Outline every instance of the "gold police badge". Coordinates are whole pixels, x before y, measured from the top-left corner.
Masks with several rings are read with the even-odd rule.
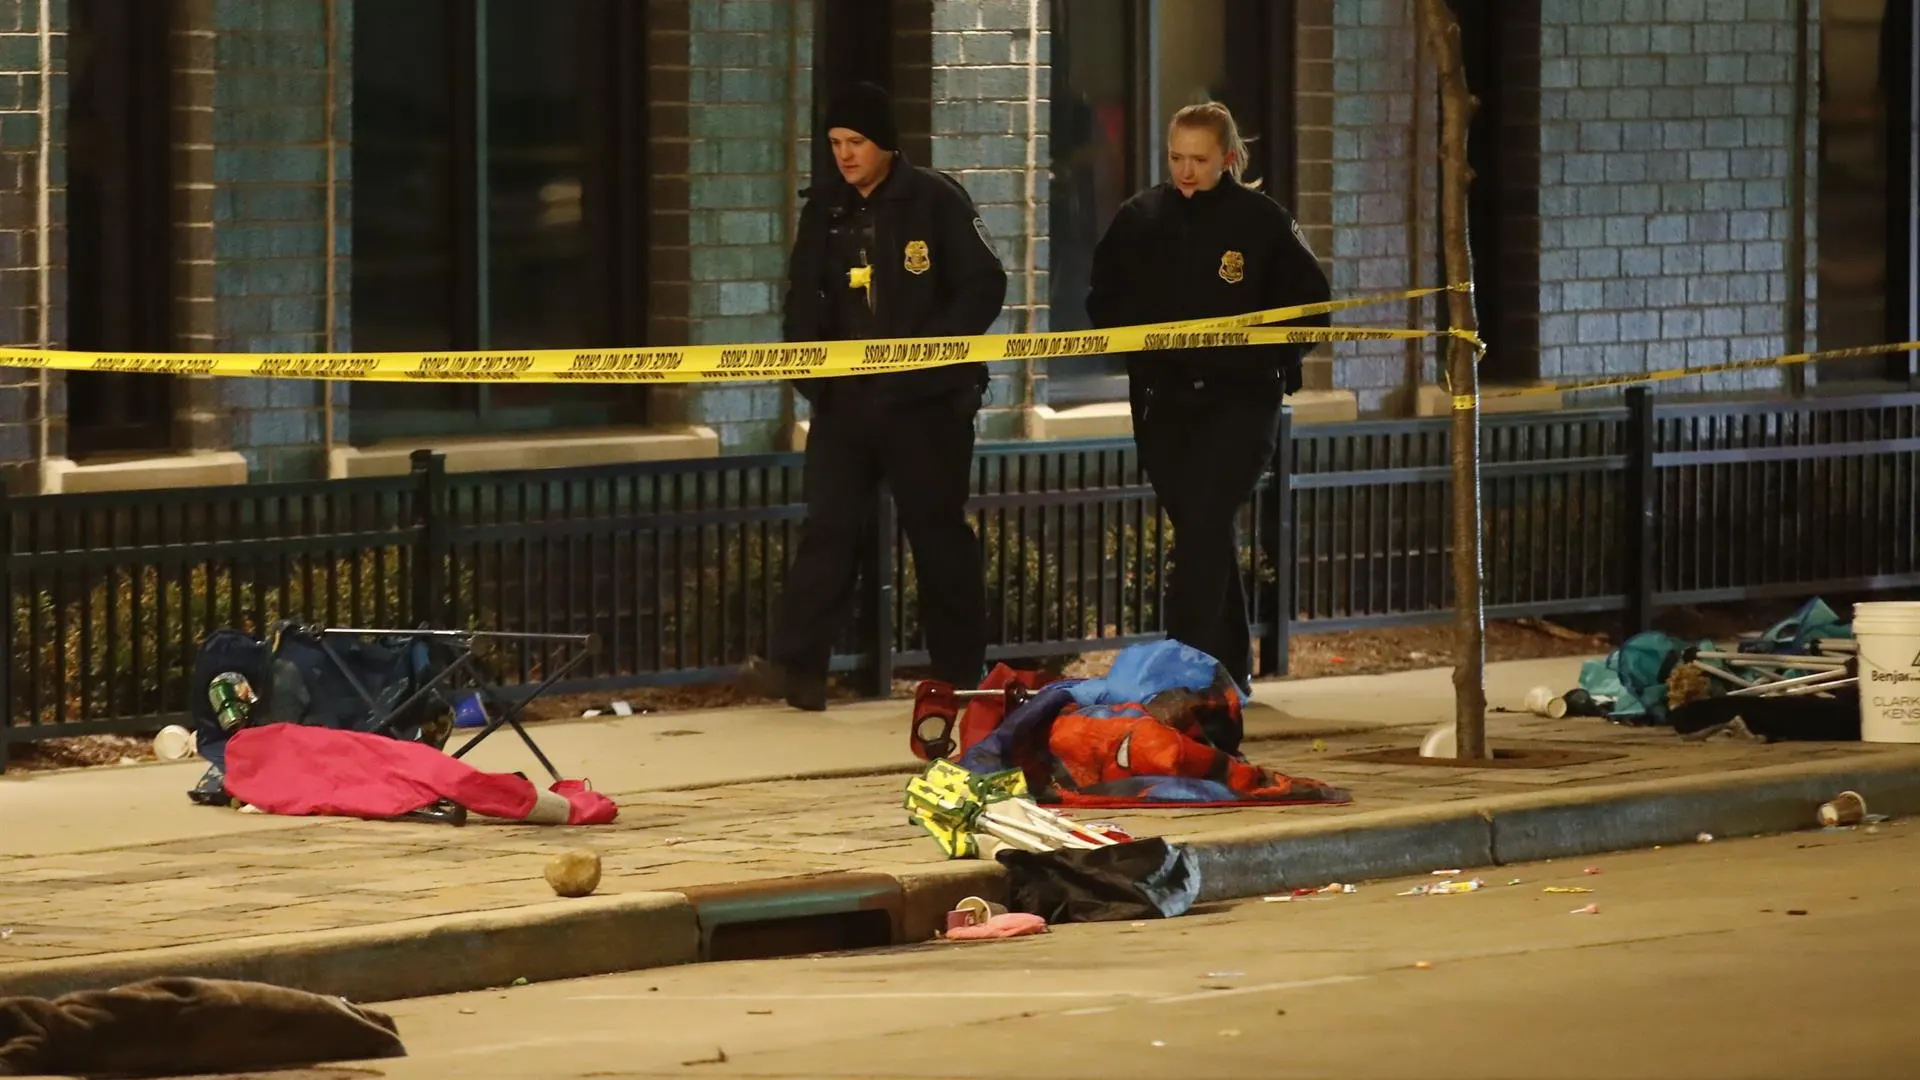
[[[917,275],[926,273],[930,268],[929,248],[925,241],[913,240],[906,243],[904,255],[904,268],[910,273]]]
[[[1223,280],[1230,284],[1239,283],[1244,279],[1244,256],[1240,251],[1228,250],[1223,254],[1218,273]]]

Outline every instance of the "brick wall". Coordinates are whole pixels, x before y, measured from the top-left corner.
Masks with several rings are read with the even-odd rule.
[[[1437,283],[1435,167],[1414,154],[1415,146],[1432,146],[1438,121],[1410,0],[1300,0],[1296,87],[1300,97],[1298,212],[1307,238],[1327,268],[1336,297],[1386,292]],[[1430,375],[1432,350],[1417,343],[1346,343],[1331,351],[1331,368],[1318,361],[1309,365],[1310,384],[1354,390],[1363,412],[1403,410],[1407,389]],[[1378,306],[1335,315],[1336,325],[1432,325],[1436,307],[1429,301]]]
[[[778,341],[788,248],[798,189],[807,183],[806,144],[797,137],[810,118],[812,4],[791,5],[784,0],[738,0],[725,4],[694,0],[652,0],[650,37],[655,164],[652,216],[654,232],[651,338],[653,344]],[[727,451],[773,448],[792,407],[788,387],[771,384],[655,390],[651,411],[657,419],[704,424],[717,428]]]
[[[342,0],[180,0],[174,33],[176,174],[176,328],[179,348],[196,351],[302,352],[328,349],[328,118],[333,118],[337,239],[346,236],[350,178],[351,4]],[[187,379],[175,440],[180,449],[239,449],[259,479],[296,479],[322,474],[323,384],[305,381]],[[339,348],[345,348],[349,286],[343,239],[331,286]],[[335,387],[335,436],[345,437],[345,387]],[[326,17],[330,8],[335,21],[331,50]]]
[[[1686,367],[1783,352],[1789,292],[1786,267],[1792,218],[1789,183],[1795,33],[1789,0],[1545,0],[1543,10],[1541,119],[1541,373],[1548,378]],[[1781,385],[1777,369],[1690,380],[1682,392],[1770,389]],[[1809,224],[1809,266],[1815,253]]]
[[[0,343],[38,344],[42,331],[39,204],[40,166],[41,41],[38,0],[0,0]],[[53,96],[52,154],[48,160],[50,227],[47,237],[53,262],[47,328],[55,345],[66,337],[64,302],[65,212],[62,184],[64,134],[65,26],[57,20],[52,24]],[[0,467],[32,461],[37,453],[40,412],[38,373],[18,368],[0,368]],[[52,412],[61,415],[63,378],[56,373],[49,379]],[[56,424],[50,434],[58,439],[60,428]],[[65,5],[56,5],[56,20]]]
[[[931,8],[931,165],[952,174],[970,191],[1009,276],[1007,305],[993,332],[1048,330],[1048,166],[1052,158],[1048,135],[1050,85],[1048,20],[1049,3],[1038,5],[1039,29],[1035,35],[1029,5],[1025,0],[938,0]],[[981,432],[990,439],[1020,435],[1023,395],[1020,364],[995,365]],[[1031,232],[1038,242],[1032,279],[1026,273],[1028,246],[1027,164],[1029,134],[1036,141]],[[1036,103],[1029,117],[1029,56],[1037,49]],[[1045,403],[1044,365],[1036,365],[1033,400]]]

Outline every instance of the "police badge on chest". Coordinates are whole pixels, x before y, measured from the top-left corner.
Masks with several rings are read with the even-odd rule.
[[[1218,273],[1221,279],[1230,284],[1240,283],[1244,277],[1244,256],[1240,251],[1228,250],[1223,254]]]
[[[920,240],[908,241],[905,247],[903,264],[905,271],[917,275],[925,274],[930,268],[930,256],[927,242]]]

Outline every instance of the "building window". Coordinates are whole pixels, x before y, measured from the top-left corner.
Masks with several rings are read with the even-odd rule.
[[[1135,101],[1140,84],[1135,72],[1138,8],[1137,0],[1055,0],[1052,8],[1050,135],[1052,149],[1049,326],[1054,330],[1088,329],[1086,307],[1094,248],[1120,205],[1136,191],[1138,173],[1136,155],[1141,144],[1140,113]],[[1118,357],[1087,357],[1048,361],[1048,400],[1056,408],[1126,398],[1124,362]]]
[[[69,10],[70,93],[67,119],[68,347],[88,351],[164,351],[172,349],[172,259],[168,5],[101,0],[74,0]],[[76,459],[148,454],[173,450],[173,376],[71,371],[67,376],[67,454]]]
[[[357,0],[355,9],[353,346],[357,351],[609,347],[645,344],[644,12],[618,0],[448,0],[436,3]],[[624,425],[644,421],[644,390],[633,387],[404,384],[354,387],[351,441]]]
[[[1818,340],[1821,349],[1850,348],[1920,337],[1920,234],[1920,183],[1916,182],[1916,164],[1920,164],[1920,74],[1915,71],[1920,38],[1912,5],[1894,2],[1883,5],[1822,5],[1820,34],[1818,212]],[[1822,384],[1914,380],[1918,362],[1914,354],[1823,362],[1819,373]]]

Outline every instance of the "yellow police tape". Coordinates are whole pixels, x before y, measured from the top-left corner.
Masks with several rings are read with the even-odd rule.
[[[680,383],[831,377],[885,373],[956,364],[1235,346],[1452,337],[1468,342],[1481,357],[1487,348],[1475,333],[1459,330],[1273,326],[1269,324],[1473,289],[1469,282],[1255,311],[1239,315],[1096,330],[952,337],[769,344],[663,346],[622,349],[329,353],[191,353],[91,352],[0,346],[0,366],[75,371],[396,382]],[[1476,395],[1452,394],[1452,409],[1466,412],[1486,399],[1619,388],[1715,374],[1920,350],[1918,341],[1821,351],[1644,373],[1485,390]]]
[[[1530,386],[1482,390],[1478,396],[1453,394],[1451,404],[1454,411],[1474,410],[1482,400],[1622,388],[1723,373],[1792,366],[1823,361],[1870,357],[1907,352],[1920,352],[1920,341],[1905,342],[1789,354],[1750,360],[1725,362],[1680,369],[1668,369],[1646,373],[1542,383]]]
[[[1722,373],[1799,365],[1807,363],[1920,351],[1920,341],[1905,342],[1789,354],[1759,359],[1727,362],[1631,375],[1602,377],[1483,391],[1482,398],[1500,398],[1626,387]],[[1455,408],[1462,408],[1461,401],[1472,402],[1470,395],[1455,398]]]
[[[400,382],[674,383],[830,377],[891,372],[962,363],[1036,359],[1178,349],[1369,340],[1400,340],[1455,336],[1480,344],[1471,335],[1442,330],[1288,327],[1262,325],[1471,288],[1470,283],[1272,309],[1235,316],[1097,330],[936,338],[772,344],[663,346],[625,349],[330,353],[196,353],[86,352],[0,346],[0,365],[73,371]]]

